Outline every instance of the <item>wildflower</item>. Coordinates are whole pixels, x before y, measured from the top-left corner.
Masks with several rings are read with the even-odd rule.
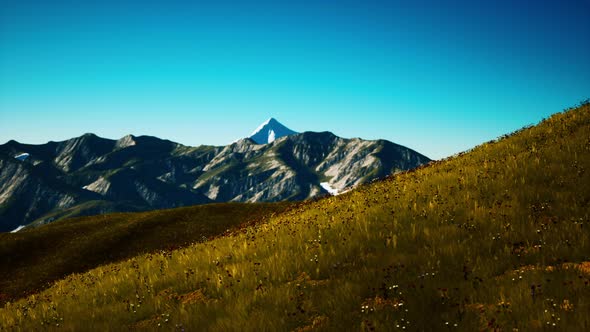
[[[574,305],[570,303],[568,299],[564,299],[562,305],[561,303],[560,308],[566,311],[569,311],[573,310]]]

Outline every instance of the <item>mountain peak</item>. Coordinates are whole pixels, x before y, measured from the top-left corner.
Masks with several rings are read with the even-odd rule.
[[[130,134],[127,135],[117,140],[115,147],[118,149],[122,149],[127,147],[136,145],[137,143],[135,139],[136,137]]]
[[[298,133],[290,129],[283,125],[274,118],[271,117],[260,125],[254,131],[254,132],[248,137],[258,144],[265,144],[270,143],[279,138],[290,135],[296,134]]]

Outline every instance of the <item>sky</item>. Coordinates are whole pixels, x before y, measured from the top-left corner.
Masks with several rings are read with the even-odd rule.
[[[249,134],[270,116],[296,131],[330,131],[345,138],[386,139],[409,147],[434,159],[446,157],[538,121],[590,97],[590,0],[526,1],[379,1],[375,0],[217,1],[60,1],[0,0],[0,144],[10,140],[34,144],[63,140],[91,132],[106,138],[119,138],[127,134],[157,136],[188,145],[224,145]]]

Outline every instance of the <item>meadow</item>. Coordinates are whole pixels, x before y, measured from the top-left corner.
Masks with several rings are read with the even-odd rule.
[[[211,204],[137,213],[116,213],[86,217],[78,217],[54,222],[40,227],[28,228],[17,233],[0,233],[0,305],[38,292],[52,285],[55,281],[73,273],[82,273],[98,266],[131,258],[137,255],[183,247],[219,236],[231,229],[260,221],[269,216],[292,207],[297,203],[283,202],[252,204],[230,203]]]
[[[554,115],[538,124],[476,147],[469,151],[409,172],[400,173],[341,195],[302,204],[247,227],[237,228],[220,237],[174,250],[163,250],[95,268],[85,273],[70,275],[41,292],[5,305],[0,310],[0,331],[109,331],[130,330],[203,331],[398,331],[531,331],[590,331],[590,173],[586,168],[590,167],[590,103],[584,102],[577,107]]]

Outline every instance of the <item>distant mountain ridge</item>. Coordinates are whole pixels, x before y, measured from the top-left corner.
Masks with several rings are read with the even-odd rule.
[[[429,162],[428,158],[408,148],[383,140],[372,141],[340,138],[329,132],[312,132],[296,133],[271,118],[257,129],[253,135],[226,146],[205,146],[191,147],[154,137],[128,135],[118,140],[105,139],[92,134],[86,134],[66,141],[32,145],[10,141],[0,147],[0,231],[9,231],[32,222],[39,224],[72,216],[124,211],[136,211],[175,207],[215,202],[268,202],[286,200],[302,200],[325,194],[338,192],[350,187],[399,171],[410,169]]]

